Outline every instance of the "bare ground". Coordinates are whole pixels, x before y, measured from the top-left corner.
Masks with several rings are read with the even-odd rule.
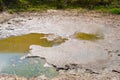
[[[120,80],[120,57],[119,59],[120,51],[120,15],[114,15],[96,12],[92,11],[88,12],[81,12],[76,10],[68,11],[63,11],[49,10],[46,12],[39,13],[37,12],[29,13],[25,13],[13,14],[11,15],[7,13],[0,14],[0,22],[2,22],[0,25],[0,38],[6,38],[6,37],[19,35],[26,34],[34,32],[35,33],[52,33],[56,35],[59,35],[63,37],[71,39],[69,36],[73,35],[75,32],[81,31],[89,33],[96,33],[94,32],[98,29],[103,33],[100,33],[100,34],[105,36],[105,40],[101,41],[98,41],[94,43],[96,45],[96,43],[100,43],[99,44],[102,48],[106,50],[105,54],[98,58],[101,59],[106,58],[105,55],[106,54],[113,57],[108,61],[112,63],[107,64],[107,68],[106,66],[102,66],[102,71],[100,72],[95,69],[89,68],[80,67],[76,69],[70,69],[64,72],[64,70],[62,71],[60,71],[60,75],[52,80]],[[48,58],[51,56],[44,55],[41,53],[37,52],[38,54],[33,54],[37,51],[35,50],[33,49],[37,46],[33,47],[32,46],[33,50],[32,55],[37,55],[39,54],[40,57],[45,57],[48,63],[60,66],[62,65],[63,66],[65,63],[64,64],[61,62],[61,65],[57,64],[60,61],[56,62],[55,62],[54,58]],[[13,75],[9,78],[4,78],[6,76],[2,76],[4,79],[0,78],[3,80],[7,80],[11,78],[11,77],[14,78],[10,80],[16,80]],[[41,77],[37,77],[30,80],[39,80],[43,79]],[[91,42],[84,41],[81,43],[80,41],[80,44],[84,43],[89,44],[89,43],[93,45]],[[47,49],[39,47],[41,48],[37,50],[49,50]],[[95,26],[90,28],[87,28],[91,26],[87,26],[87,24],[88,25]],[[62,49],[66,43],[61,45]],[[58,45],[58,48],[53,48],[54,49],[61,49]],[[99,51],[99,47],[97,46],[94,46],[95,49],[97,47]],[[82,26],[86,26],[86,27],[85,28],[79,27]],[[79,58],[80,57],[76,58],[78,61],[79,63]],[[59,58],[57,59],[61,61],[61,59],[62,58]],[[20,80],[27,80],[25,79],[17,79]],[[95,27],[98,26],[98,28],[96,29]],[[44,53],[49,54],[48,52],[43,53],[46,54]],[[54,51],[51,49],[50,49],[50,51]],[[56,27],[56,26],[60,26],[61,27]],[[96,53],[94,50],[93,53]],[[87,47],[86,49],[89,51]],[[68,61],[67,60],[68,63],[67,64],[70,62]],[[74,27],[74,28],[71,27],[75,26]],[[78,39],[77,42],[79,42]],[[99,52],[98,55],[100,55]],[[90,30],[85,30],[88,29]],[[85,56],[88,57],[90,56]],[[65,59],[68,60],[70,59]],[[109,64],[109,68],[108,66]]]

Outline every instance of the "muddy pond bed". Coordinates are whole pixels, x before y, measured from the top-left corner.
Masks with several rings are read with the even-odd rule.
[[[30,33],[32,34],[28,34],[20,36],[14,36],[3,39],[0,40],[0,74],[4,74],[15,75],[23,77],[28,77],[26,78],[34,77],[42,75],[44,75],[50,78],[54,77],[58,75],[58,73],[55,68],[49,67],[44,67],[45,61],[39,58],[29,58],[21,59],[21,57],[22,57],[28,53],[29,51],[29,46],[34,44],[35,45],[39,45],[45,47],[51,47],[55,45],[58,45],[65,41],[65,39],[58,40],[56,39],[50,41],[46,38],[44,37],[48,35],[49,34],[42,34],[34,33]]]
[[[35,80],[32,78],[40,78],[40,77],[45,75],[45,77],[50,78],[56,77],[60,76],[61,80],[65,78],[63,78],[65,75],[64,74],[69,74],[70,78],[66,80],[73,80],[73,79],[70,74],[76,75],[77,73],[80,74],[78,79],[74,79],[77,80],[83,79],[86,80],[109,80],[107,79],[114,80],[120,80],[120,60],[119,56],[120,52],[120,27],[119,22],[120,24],[119,16],[113,16],[113,19],[111,15],[106,16],[98,13],[91,12],[93,13],[89,13],[82,14],[76,11],[74,12],[66,11],[48,10],[48,11],[41,13],[34,13],[20,14],[16,14],[16,16],[0,24],[0,73],[1,77],[5,78],[4,74],[8,77],[10,76],[9,75],[28,78],[28,80]],[[46,65],[49,66],[46,62],[54,66],[56,68],[50,67],[45,67]],[[60,71],[56,71],[56,69],[62,69],[63,71],[59,70]],[[64,71],[64,69],[66,69],[66,65],[68,70]],[[64,76],[62,77],[61,77],[61,73],[62,73]],[[5,80],[9,80],[7,77]],[[41,80],[39,79],[34,79],[37,80]],[[98,74],[93,74],[96,73]]]
[[[54,77],[58,75],[58,73],[55,69],[51,67],[51,68],[44,67],[45,61],[39,58],[26,58],[22,60],[21,57],[22,57],[27,54],[28,54],[30,49],[28,48],[32,45],[38,45],[44,47],[49,47],[58,46],[63,43],[68,39],[64,38],[63,38],[59,36],[55,36],[54,34],[50,34],[36,33],[29,33],[31,34],[27,34],[19,36],[14,36],[3,39],[0,40],[0,65],[1,63],[0,68],[0,74],[6,74],[15,75],[23,77],[33,77],[41,75],[44,75],[51,78],[52,77]],[[94,36],[96,35],[81,33],[77,33],[76,35],[76,39],[82,38],[82,40],[91,40],[98,39],[98,37]],[[88,39],[85,38],[87,37]]]

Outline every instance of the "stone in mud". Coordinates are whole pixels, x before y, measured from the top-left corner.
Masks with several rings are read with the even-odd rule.
[[[8,22],[8,24],[13,24],[10,22]]]

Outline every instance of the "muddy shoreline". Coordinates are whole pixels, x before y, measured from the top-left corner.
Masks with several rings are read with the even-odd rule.
[[[24,31],[23,29],[23,33],[18,33],[17,35],[16,31],[13,30],[16,29],[20,29],[17,27],[13,27],[13,25],[18,26],[14,24],[10,26],[7,26],[11,24],[12,24],[10,21],[10,20],[14,22],[13,23],[19,23],[18,24],[18,25],[22,23],[21,22],[31,21],[33,18],[34,17],[38,17],[39,15],[39,19],[43,19],[47,17],[49,18],[47,19],[52,18],[54,18],[54,16],[63,17],[72,17],[70,18],[74,20],[75,16],[76,17],[83,19],[83,21],[87,22],[98,23],[102,24],[109,25],[109,27],[111,27],[115,28],[120,26],[120,15],[113,15],[111,14],[98,12],[94,11],[90,11],[82,12],[78,10],[47,10],[49,11],[37,12],[22,12],[11,14],[7,13],[9,12],[4,12],[0,13],[0,23],[3,24],[3,23],[7,24],[9,24],[3,27],[4,26],[0,25],[0,32],[4,32],[4,31],[1,30],[7,30],[9,31],[7,32],[12,31],[16,33],[12,34],[5,33],[6,35],[6,36],[1,35],[4,34],[2,33],[1,34],[0,38],[3,38],[11,36],[26,34],[31,33],[28,31],[24,32],[25,30]],[[16,18],[14,19],[19,18],[21,19],[18,20],[12,20],[12,19]],[[23,19],[26,18],[26,21]],[[75,20],[77,20],[76,18]],[[61,19],[62,21],[62,18]],[[24,20],[21,20],[22,19]],[[1,29],[2,28],[4,29]]]
[[[74,22],[75,24],[79,24],[81,20],[82,21],[88,23],[100,23],[98,24],[103,25],[109,29],[109,28],[113,30],[112,32],[115,34],[113,35],[110,36],[114,36],[112,41],[116,41],[116,39],[118,40],[118,44],[117,48],[119,45],[120,35],[120,15],[114,15],[102,13],[92,11],[88,12],[81,12],[76,10],[70,11],[65,11],[49,10],[44,12],[38,13],[39,12],[27,13],[28,12],[24,13],[15,14],[1,13],[0,16],[0,23],[1,21],[0,27],[0,38],[6,38],[12,36],[16,36],[24,34],[34,33],[38,32],[39,33],[46,33],[44,32],[51,33],[52,31],[47,31],[47,30],[51,30],[50,28],[46,30],[47,27],[48,26],[52,26],[51,24],[55,24],[53,26],[57,26],[61,24],[58,23],[58,25],[55,25],[57,21],[58,22],[67,21],[67,20],[69,21],[65,23],[69,25],[69,22]],[[61,74],[57,77],[52,79],[53,80],[73,80],[73,79],[77,80],[81,79],[88,80],[114,80],[112,79],[119,80],[120,78],[120,67],[119,60],[118,58],[118,62],[113,58],[114,61],[116,61],[115,64],[116,65],[109,68],[106,68],[101,72],[96,71],[96,72],[86,68],[86,69],[77,68],[73,69],[64,70],[64,69],[59,71],[60,73]],[[3,80],[7,80],[11,78],[13,78],[10,80],[47,80],[47,78],[43,77],[44,76],[40,77],[32,78],[33,79],[22,78],[18,79],[13,76],[8,76],[1,75],[1,79]],[[73,33],[66,32],[62,34],[61,35],[61,31],[59,29],[56,33],[53,28],[53,34],[54,33],[56,34],[54,35],[59,35],[68,39],[70,34],[71,35],[75,33],[71,31]],[[113,54],[110,54],[113,56],[117,54],[118,55],[120,54],[119,49],[120,51],[119,47],[117,50],[117,52],[112,51]],[[70,24],[73,26],[77,26],[79,25]],[[66,28],[61,28],[61,30],[64,30]],[[109,37],[108,39],[112,39],[111,38],[112,37],[106,36]],[[40,26],[43,26],[43,28],[38,27]],[[35,22],[38,25],[34,25]],[[63,26],[65,25],[64,23],[60,26],[64,25]],[[27,24],[27,25],[24,24],[28,23]],[[79,21],[78,23],[76,22]],[[66,34],[67,34],[69,35],[65,35]],[[115,37],[114,35],[116,35]],[[44,24],[41,24],[42,23]],[[84,27],[84,24],[83,25]],[[45,79],[42,79],[43,78]]]

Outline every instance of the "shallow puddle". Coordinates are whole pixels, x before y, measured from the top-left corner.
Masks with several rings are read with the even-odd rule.
[[[45,47],[50,47],[60,45],[60,44],[65,42],[68,39],[63,38],[59,36],[55,37],[50,40],[49,41],[47,37],[52,34],[46,34],[30,33],[32,34],[28,34],[20,36],[15,36],[9,37],[5,39],[1,39],[0,42],[0,74],[9,74],[25,77],[33,77],[42,75],[46,75],[48,77],[53,77],[58,75],[58,72],[53,68],[46,68],[42,66],[45,64],[45,61],[42,60],[38,58],[27,58],[23,60],[20,60],[20,57],[24,55],[24,54],[29,52],[29,49],[30,45],[39,45]],[[52,35],[54,36],[53,33]]]
[[[75,34],[75,38],[82,40],[87,40],[92,41],[100,39],[103,39],[103,36],[100,36],[96,34],[91,34],[80,32]]]
[[[18,52],[25,53],[23,52],[28,52],[29,50],[29,46],[32,45],[39,45],[45,47],[51,47],[55,45],[59,45],[67,40],[65,38],[61,38],[60,35],[58,39],[56,38],[52,40],[48,40],[47,38],[44,38],[50,34],[44,34],[32,33],[30,34],[19,36],[15,36],[0,40],[0,52],[13,52],[11,53],[16,52],[14,53]]]
[[[49,68],[43,67],[43,66],[45,62],[42,60],[38,58],[32,59],[34,58],[29,58],[22,60],[20,60],[20,57],[24,55],[23,54],[19,54],[15,53],[14,54],[8,53],[9,54],[0,53],[0,74],[8,74],[15,75],[23,77],[28,77],[28,78],[37,76],[44,75],[50,78],[57,76],[58,74],[54,68]]]

